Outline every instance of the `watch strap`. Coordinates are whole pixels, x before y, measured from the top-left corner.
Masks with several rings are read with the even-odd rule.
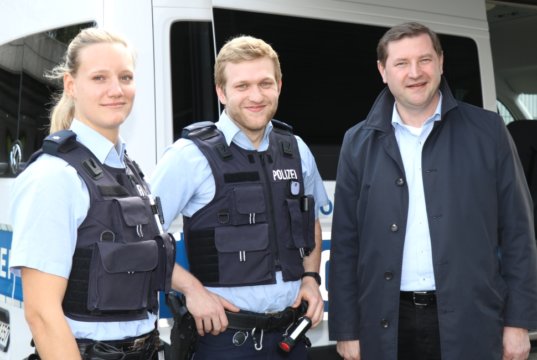
[[[302,278],[306,277],[307,276],[313,277],[315,279],[319,286],[321,285],[321,278],[318,272],[304,272],[301,277]]]

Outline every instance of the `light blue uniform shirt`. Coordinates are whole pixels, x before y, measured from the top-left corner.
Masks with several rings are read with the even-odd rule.
[[[11,271],[20,277],[20,267],[31,268],[68,279],[71,270],[72,260],[76,245],[77,230],[86,217],[90,204],[88,191],[85,183],[78,175],[75,169],[58,157],[43,154],[30,166],[17,177],[12,190],[11,219],[13,226],[13,239],[10,260]],[[141,335],[153,331],[156,315],[148,314],[150,318],[143,320],[120,322],[81,322],[66,318],[75,337],[97,340],[114,340]],[[120,140],[117,148],[107,139],[81,122],[74,120],[71,128],[77,135],[77,140],[90,149],[101,162],[112,167],[124,168],[124,152],[125,144]]]
[[[150,181],[153,194],[161,198],[166,230],[180,214],[190,217],[197,211],[209,203],[215,195],[215,183],[210,166],[206,158],[199,149],[191,140],[180,139],[166,150],[162,158],[158,163]],[[280,271],[276,274],[277,284],[235,287],[210,287],[209,290],[220,295],[242,309],[261,313],[279,311],[292,304],[296,299],[300,286],[300,281],[284,282]],[[304,180],[305,194],[312,194],[315,198],[316,207],[315,211],[317,216],[319,207],[328,203],[328,199],[312,153],[303,141],[297,136]],[[228,117],[224,110],[215,126],[223,132],[228,146],[232,142],[245,150],[256,150],[248,138],[232,120]],[[273,127],[269,121],[258,151],[263,151],[267,149],[269,144],[269,135]]]
[[[426,120],[421,128],[416,128],[403,123],[397,111],[395,103],[392,118],[392,124],[395,130],[395,134],[403,161],[409,193],[409,202],[407,223],[404,246],[402,272],[401,291],[417,291],[436,290],[432,258],[431,243],[423,184],[422,161],[422,150],[426,140],[433,128],[434,122],[440,120],[442,97],[440,93],[440,99],[434,114]]]

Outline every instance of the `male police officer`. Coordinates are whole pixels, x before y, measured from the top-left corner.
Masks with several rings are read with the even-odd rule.
[[[300,315],[298,310],[302,302],[308,302],[306,314],[316,326],[322,319],[323,303],[319,290],[319,277],[321,234],[319,221],[314,218],[319,205],[324,205],[328,200],[312,154],[303,141],[293,135],[290,126],[271,119],[276,111],[282,82],[278,57],[274,50],[262,40],[247,36],[231,39],[219,52],[215,66],[216,91],[225,108],[216,125],[210,122],[191,125],[184,130],[182,138],[169,148],[157,166],[151,182],[153,191],[161,197],[166,227],[181,213],[184,217],[184,231],[191,273],[182,272],[183,287],[188,309],[194,316],[199,335],[210,333],[217,336],[201,336],[195,359],[279,357],[277,344],[286,328]],[[307,357],[304,342],[300,342],[291,353],[292,358],[303,359]]]

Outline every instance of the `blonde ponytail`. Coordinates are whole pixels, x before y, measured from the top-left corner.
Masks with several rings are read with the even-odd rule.
[[[61,97],[56,104],[52,109],[50,117],[50,128],[49,133],[51,134],[58,131],[63,130],[69,129],[73,120],[74,116],[74,104],[73,100],[64,93],[62,93]]]

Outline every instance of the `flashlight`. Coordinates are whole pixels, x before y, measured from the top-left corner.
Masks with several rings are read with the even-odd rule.
[[[290,352],[293,348],[298,340],[304,335],[311,326],[312,322],[308,317],[304,316],[299,318],[295,324],[287,331],[287,333],[279,343],[279,348],[286,352]]]

